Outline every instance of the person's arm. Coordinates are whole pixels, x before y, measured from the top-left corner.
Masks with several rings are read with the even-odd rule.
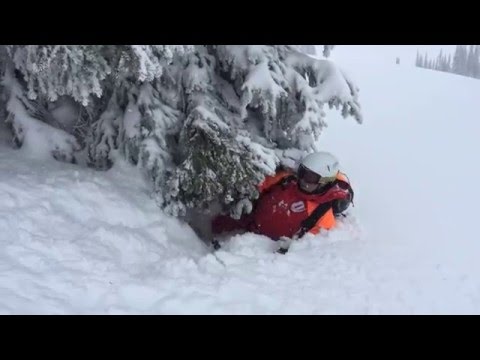
[[[267,176],[265,179],[258,187],[259,192],[262,193],[267,190],[271,188],[274,185],[278,183],[283,179],[288,176],[292,175],[292,173],[283,170],[278,172],[275,175],[271,176]]]
[[[332,205],[332,209],[335,216],[337,216],[347,210],[351,203],[352,203],[354,194],[353,190],[349,183],[348,183],[344,181],[339,181],[338,183],[341,188],[347,190],[348,194],[347,198],[334,200]]]

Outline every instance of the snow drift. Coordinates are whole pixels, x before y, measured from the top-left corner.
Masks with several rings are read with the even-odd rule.
[[[2,144],[0,150],[0,312],[7,314],[91,314],[133,314],[451,314],[480,313],[480,265],[477,259],[480,248],[477,238],[477,205],[480,193],[472,183],[480,171],[477,159],[479,126],[476,117],[480,94],[480,84],[477,80],[371,59],[362,59],[339,46],[333,54],[346,72],[359,86],[365,124],[359,126],[333,113],[320,142],[321,147],[337,154],[356,191],[355,206],[335,230],[316,236],[308,236],[293,245],[287,255],[274,254],[275,243],[264,237],[248,234],[235,236],[214,254],[188,226],[161,214],[150,197],[147,183],[142,181],[131,167],[120,162],[109,172],[97,172],[51,161],[40,162]]]

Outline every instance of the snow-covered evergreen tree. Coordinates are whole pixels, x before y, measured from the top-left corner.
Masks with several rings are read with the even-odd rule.
[[[118,155],[145,170],[151,179],[158,204],[173,214],[183,214],[189,209],[207,208],[216,202],[236,217],[251,210],[251,201],[257,197],[256,185],[281,164],[291,166],[302,154],[317,149],[317,141],[326,125],[324,107],[329,106],[341,110],[342,114],[362,121],[356,86],[329,59],[313,59],[295,45],[203,45],[189,46],[177,45],[67,46],[62,45],[32,46],[19,45],[3,47],[8,58],[5,63],[4,94],[8,94],[9,117],[18,146],[39,146],[28,134],[33,125],[48,137],[46,150],[59,159],[67,161],[80,161],[98,169],[109,169]],[[333,45],[324,45],[323,56],[328,57]]]
[[[465,75],[472,77],[473,77],[474,67],[475,69],[474,46],[472,45],[470,45],[467,49],[466,68]]]
[[[426,53],[424,58],[417,52],[415,63],[417,67],[431,68],[439,71],[450,72],[462,75],[476,78],[480,78],[480,47],[477,45],[472,45],[468,46],[464,45],[457,45],[452,59],[451,54],[445,55],[442,49],[435,60],[428,59],[428,55]]]
[[[468,58],[467,50],[467,46],[463,45],[457,45],[454,55],[453,62],[453,72],[460,75],[467,75],[467,56]]]
[[[116,113],[117,117],[124,112],[128,104],[127,92],[136,90],[142,82],[151,82],[162,75],[163,65],[170,63],[177,52],[182,52],[189,47],[168,45],[136,46],[132,45],[114,46],[97,45],[93,46],[74,46],[52,45],[45,46],[27,45],[5,47],[9,56],[10,82],[6,90],[10,91],[14,87],[20,91],[22,98],[21,103],[32,121],[44,123],[75,137],[77,143],[74,149],[63,148],[64,153],[61,157],[72,159],[74,155],[78,155],[78,146],[84,149],[87,145],[90,164],[99,168],[105,168],[110,163],[108,145],[116,142],[120,123],[113,124],[110,115]],[[11,106],[10,122],[12,123],[16,139],[23,138],[25,122],[20,123],[20,117],[14,112],[21,107]]]
[[[470,76],[475,78],[479,78],[480,76],[480,47],[477,45],[471,45],[471,49],[470,68]]]
[[[441,62],[439,70],[445,72],[449,72],[450,70],[449,57],[441,52]]]
[[[419,52],[418,51],[417,49],[415,64],[416,67],[423,67],[423,59]]]
[[[427,69],[429,68],[429,62],[428,55],[426,52],[425,55],[423,59],[423,67]]]
[[[435,70],[440,71],[444,71],[442,70],[444,66],[443,63],[444,59],[443,58],[443,52],[441,49],[440,52],[437,58],[435,66]]]
[[[330,61],[312,59],[290,46],[240,46],[218,45],[197,48],[190,56],[182,78],[185,104],[185,123],[180,135],[182,147],[182,160],[175,174],[169,181],[169,194],[188,207],[206,207],[213,201],[219,201],[232,211],[232,215],[239,216],[244,208],[249,209],[249,201],[257,197],[256,185],[268,174],[272,174],[282,160],[274,150],[283,149],[298,149],[309,151],[315,149],[315,143],[325,125],[323,107],[327,104],[341,108],[344,115],[351,115],[361,122],[356,88]]]

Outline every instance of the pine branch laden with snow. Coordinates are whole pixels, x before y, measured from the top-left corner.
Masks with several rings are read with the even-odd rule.
[[[183,45],[131,45],[130,50],[133,59],[130,71],[133,71],[136,75],[138,81],[142,83],[145,82],[150,82],[160,77],[164,66],[172,62],[175,56],[182,55],[191,51],[193,51],[193,46]]]
[[[87,105],[92,95],[98,97],[102,97],[102,81],[111,73],[111,69],[103,55],[104,46],[94,45],[30,45],[26,46],[12,46],[8,48],[16,69],[20,71],[27,84],[28,98],[34,100],[41,94],[46,96],[49,101],[55,101],[61,96],[66,95],[70,96],[83,105]]]
[[[166,98],[166,86],[163,92],[158,90],[149,83],[145,83],[140,89],[136,105],[133,106],[132,112],[129,117],[124,119],[125,131],[125,147],[130,146],[130,151],[124,151],[128,158],[131,151],[138,151],[138,163],[142,168],[146,169],[151,176],[154,184],[154,189],[157,193],[164,190],[166,178],[166,173],[171,170],[174,165],[173,158],[176,148],[173,143],[173,137],[179,133],[182,116],[181,112],[176,109]]]
[[[187,120],[181,140],[187,144],[186,149],[185,159],[176,170],[169,182],[169,189],[167,193],[172,200],[176,198],[188,208],[202,208],[207,209],[212,203],[217,201],[226,206],[231,205],[232,214],[237,218],[241,216],[243,208],[239,210],[237,202],[242,201],[242,205],[251,198],[259,197],[255,186],[262,180],[262,170],[258,168],[259,163],[252,152],[253,148],[233,137],[232,133],[216,124],[217,119],[212,120],[208,117],[214,115],[196,108]]]
[[[328,103],[331,108],[341,109],[343,117],[351,116],[355,118],[358,123],[362,123],[362,117],[358,100],[358,90],[355,86],[345,74],[331,62],[327,60],[317,60],[304,57],[297,54],[292,54],[287,61],[296,72],[291,75],[294,79],[294,92],[299,100],[300,106],[296,107],[301,110],[301,116],[296,123],[287,130],[290,134],[291,138],[294,143],[294,147],[307,150],[313,149],[315,143],[318,139],[323,128],[327,126],[323,109],[324,104]]]
[[[316,47],[315,45],[294,45],[295,49],[306,54],[312,55],[316,55],[317,54]]]
[[[123,114],[117,102],[116,93],[110,99],[107,109],[101,114],[99,119],[92,124],[86,140],[87,144],[87,161],[88,165],[96,169],[103,170],[107,170],[111,168],[113,164],[112,152],[118,148],[118,139],[120,124]]]
[[[225,94],[218,93],[220,79],[216,73],[215,58],[203,48],[199,48],[189,58],[182,76],[182,86],[184,90],[184,104],[187,117],[180,134],[181,154],[182,160],[168,183],[169,185],[166,195],[170,208],[183,212],[187,208],[207,208],[213,202],[217,201],[228,206],[235,202],[255,195],[256,190],[255,186],[262,178],[262,171],[258,168],[258,164],[255,160],[255,155],[245,143],[238,140],[240,117],[233,109],[225,98]],[[175,205],[181,203],[184,207]]]
[[[56,101],[60,96],[67,95],[85,106],[90,102],[92,96],[101,97],[105,86],[104,82],[111,73],[117,78],[123,75],[130,77],[141,83],[145,81],[151,81],[161,76],[163,65],[171,63],[176,54],[182,54],[191,50],[191,46],[177,45],[123,45],[119,46],[99,45],[29,45],[27,46],[8,46],[7,50],[13,60],[16,69],[20,71],[28,86],[28,98],[34,100],[41,94],[46,95],[49,101]]]
[[[358,90],[348,78],[330,61],[313,59],[289,46],[217,46],[217,55],[224,71],[228,73],[231,79],[236,79],[236,92],[241,94],[242,110],[242,118],[247,119],[252,111],[260,121],[260,126],[265,137],[284,148],[290,147],[311,150],[326,125],[323,108],[326,103],[337,108],[342,107],[342,115],[353,116],[358,122],[362,122],[358,94]]]
[[[13,139],[16,146],[20,147],[24,146],[25,150],[37,157],[43,158],[52,156],[59,161],[72,162],[76,162],[75,157],[75,152],[79,150],[80,146],[74,137],[62,130],[51,126],[37,119],[29,114],[29,100],[25,98],[21,87],[13,75],[13,71],[10,67],[5,74],[2,84],[9,92],[8,100],[5,107],[10,114],[7,119],[14,135]]]

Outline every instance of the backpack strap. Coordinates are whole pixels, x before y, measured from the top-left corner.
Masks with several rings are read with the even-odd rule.
[[[316,209],[311,213],[309,217],[302,221],[300,228],[295,235],[296,238],[300,238],[302,237],[315,226],[319,219],[326,214],[328,210],[332,207],[334,201],[329,201],[318,205]]]

